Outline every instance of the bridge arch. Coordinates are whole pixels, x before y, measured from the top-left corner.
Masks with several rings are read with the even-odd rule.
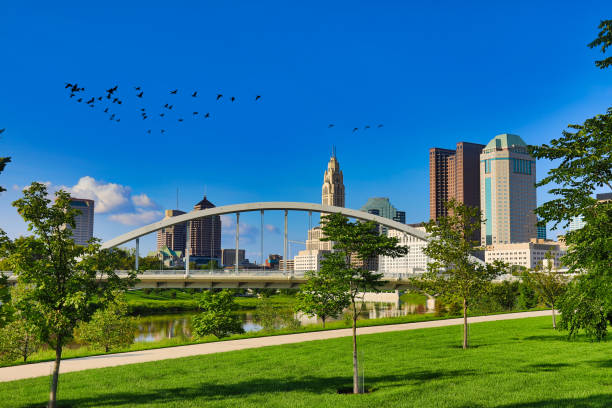
[[[201,218],[227,214],[257,211],[266,211],[283,210],[313,212],[324,213],[339,213],[351,218],[367,221],[372,221],[389,228],[401,231],[418,239],[426,241],[429,237],[425,233],[405,224],[379,216],[371,214],[358,210],[312,203],[292,202],[255,202],[215,207],[202,210],[194,211],[181,215],[164,219],[139,228],[109,240],[102,244],[102,249],[113,248],[164,228]]]

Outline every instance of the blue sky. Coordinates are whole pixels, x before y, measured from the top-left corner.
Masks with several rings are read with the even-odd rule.
[[[600,53],[585,46],[596,36],[599,20],[612,17],[612,4],[604,1],[560,2],[399,2],[308,2],[108,1],[91,5],[81,2],[11,2],[3,5],[0,39],[1,50],[0,127],[8,129],[0,140],[0,153],[14,157],[0,180],[10,190],[0,195],[0,224],[13,238],[27,231],[10,203],[19,196],[19,189],[35,180],[100,195],[94,234],[105,240],[160,217],[162,209],[175,207],[177,187],[181,210],[190,209],[205,192],[216,205],[275,200],[319,202],[322,175],[334,143],[345,178],[347,207],[358,208],[371,196],[385,196],[414,223],[428,218],[428,149],[433,146],[453,148],[458,140],[485,143],[498,133],[519,133],[528,144],[546,143],[568,125],[605,111],[612,100],[612,75],[593,66]],[[110,105],[122,122],[110,121],[100,105],[90,108],[68,97],[64,82],[78,82],[88,96],[117,85],[123,105]],[[258,216],[244,215],[244,241],[250,258],[258,259]],[[282,227],[280,214],[269,214],[265,253],[281,251],[281,238],[274,227]],[[307,222],[304,214],[290,214],[290,239],[304,241]],[[224,247],[233,246],[232,226],[225,220]],[[160,118],[164,103],[173,103],[173,111]],[[551,164],[538,162],[539,178]],[[151,116],[143,121],[139,113],[143,106]],[[143,87],[143,99],[136,98],[135,86]],[[153,238],[144,241],[145,251],[153,248]],[[545,191],[537,192],[540,203],[548,198]],[[211,119],[200,117],[210,111]],[[225,96],[217,103],[217,93]]]

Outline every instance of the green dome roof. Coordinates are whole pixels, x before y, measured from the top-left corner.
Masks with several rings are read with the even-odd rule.
[[[523,140],[520,136],[512,134],[501,134],[496,136],[486,145],[485,149],[500,148],[505,149],[511,147],[527,147],[526,143]]]

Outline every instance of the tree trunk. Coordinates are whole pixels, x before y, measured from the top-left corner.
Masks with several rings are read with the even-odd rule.
[[[27,362],[28,351],[29,339],[29,335],[26,334],[24,346],[23,353],[23,359],[24,363]]]
[[[553,329],[556,329],[556,317],[555,312],[554,303],[551,304],[552,308],[552,317]]]
[[[463,349],[467,349],[468,347],[468,334],[467,329],[468,331],[467,310],[467,301],[465,297],[463,300],[463,315],[464,319],[463,336]]]
[[[325,328],[325,322],[326,318],[325,316],[321,316],[322,322],[322,327]]]
[[[357,316],[355,303],[353,300],[353,320],[352,329],[353,351],[353,394],[359,394],[359,389],[358,368],[357,352],[356,329],[356,324]]]
[[[61,338],[57,338],[56,355],[52,378],[51,387],[48,405],[48,408],[56,408],[56,401],[58,382],[59,373],[61,358],[62,351],[62,347]]]

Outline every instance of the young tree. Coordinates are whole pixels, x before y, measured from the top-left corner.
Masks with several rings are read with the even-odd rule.
[[[241,320],[233,312],[237,307],[231,292],[226,289],[217,293],[213,293],[209,290],[204,292],[201,297],[199,305],[202,312],[192,318],[192,328],[197,337],[201,337],[212,334],[219,338],[226,337],[234,333],[244,333]]]
[[[112,348],[126,347],[133,343],[134,339],[135,329],[134,321],[131,317],[127,316],[128,307],[124,297],[117,294],[115,299],[107,304],[105,308],[97,310],[93,315],[90,321],[86,322],[81,322],[75,330],[75,338],[79,341],[104,349],[105,352],[109,352]]]
[[[502,263],[486,264],[470,255],[477,250],[479,243],[473,240],[474,232],[480,229],[481,222],[479,210],[473,207],[469,207],[452,199],[446,204],[450,215],[433,220],[425,225],[426,231],[430,234],[431,239],[423,251],[433,262],[428,264],[428,271],[415,283],[430,294],[461,302],[464,322],[463,335],[463,348],[467,350],[468,344],[467,327],[467,315],[470,304],[479,296],[487,291],[492,280],[501,274],[507,267]]]
[[[336,318],[350,303],[349,296],[346,285],[344,282],[338,280],[334,272],[337,266],[333,263],[333,259],[328,260],[323,259],[321,268],[318,272],[314,271],[310,271],[306,273],[307,282],[302,286],[296,296],[297,300],[296,310],[303,312],[311,317],[316,316],[320,317],[324,328],[327,317]]]
[[[37,327],[23,317],[12,321],[0,330],[0,360],[11,362],[19,358],[23,359],[23,362],[27,362],[27,358],[37,351],[38,351],[42,344],[39,338],[39,332]]]
[[[531,272],[526,272],[523,277],[524,282],[532,288],[548,306],[552,307],[552,327],[556,329],[556,324],[555,307],[558,303],[559,298],[565,293],[567,286],[568,278],[566,274],[560,272],[554,268],[554,264],[552,256],[549,251],[546,255],[547,264],[543,267],[539,265]]]
[[[333,242],[333,252],[326,257],[325,261],[330,274],[336,282],[344,282],[348,294],[352,317],[353,371],[353,392],[359,394],[356,328],[358,313],[357,303],[359,295],[369,291],[379,291],[379,287],[383,284],[382,275],[368,269],[367,261],[382,255],[393,257],[401,256],[407,254],[407,248],[398,246],[398,239],[379,234],[378,226],[373,222],[350,222],[346,216],[335,213],[322,217],[322,229],[325,236],[324,240]]]
[[[12,203],[26,222],[33,235],[15,240],[9,259],[13,272],[17,275],[18,283],[30,288],[21,295],[19,300],[33,309],[34,323],[40,330],[40,339],[55,350],[55,359],[48,407],[55,408],[58,378],[63,346],[72,339],[74,328],[82,321],[89,321],[99,304],[104,305],[114,296],[115,291],[123,289],[135,281],[135,272],[130,273],[127,279],[120,279],[115,272],[119,259],[116,251],[108,250],[101,250],[97,240],[92,240],[89,246],[80,246],[75,244],[70,229],[75,227],[74,217],[79,212],[71,207],[69,194],[63,191],[57,191],[53,204],[48,197],[45,185],[38,183],[33,184],[24,190],[24,197]]]

